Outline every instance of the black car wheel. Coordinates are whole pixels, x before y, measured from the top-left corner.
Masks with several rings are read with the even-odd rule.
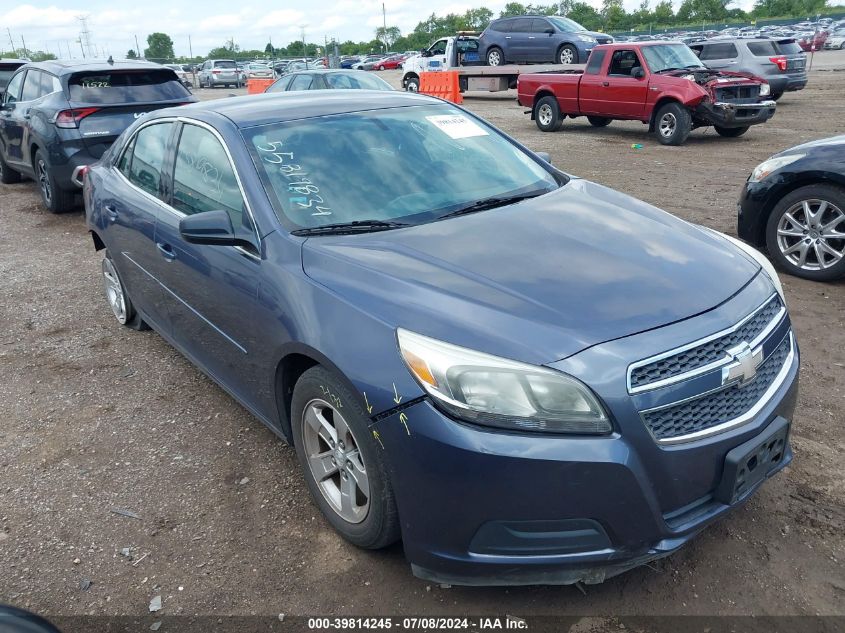
[[[662,106],[658,111],[655,118],[655,129],[657,133],[658,140],[663,144],[676,146],[684,143],[688,137],[691,131],[691,116],[688,110],[683,106],[676,102],[671,102]]]
[[[588,120],[591,125],[595,127],[605,127],[610,124],[612,120],[611,118],[596,116],[587,116]]]
[[[567,44],[559,49],[557,56],[558,63],[563,64],[573,64],[578,63],[578,51],[573,45]]]
[[[63,213],[72,210],[74,206],[74,192],[61,189],[57,183],[53,173],[47,161],[45,153],[41,150],[37,150],[34,161],[34,168],[36,179],[43,202],[47,209],[52,213]]]
[[[548,132],[553,132],[559,130],[562,124],[563,120],[557,100],[554,96],[544,96],[536,103],[534,116],[537,126],[541,131]]]
[[[8,167],[3,158],[2,153],[0,153],[0,183],[5,184],[14,184],[21,181],[21,175],[19,172],[15,171]]]
[[[419,92],[420,81],[418,77],[412,76],[407,79],[405,83],[405,89],[406,91],[415,93]]]
[[[398,512],[382,453],[383,449],[376,441],[369,427],[370,422],[359,401],[336,376],[322,367],[316,366],[303,373],[295,385],[291,407],[292,433],[297,454],[311,495],[330,524],[346,539],[357,546],[369,549],[383,548],[397,541],[400,535]]]
[[[829,281],[845,276],[845,189],[825,184],[816,184],[799,188],[783,197],[774,207],[768,219],[766,229],[766,244],[769,254],[780,268],[796,276],[817,281]]]
[[[488,51],[486,56],[487,66],[497,66],[501,65],[505,63],[505,58],[502,49],[495,47],[491,47]]]
[[[731,138],[735,138],[743,135],[748,131],[750,126],[746,126],[736,127],[727,128],[719,126],[714,126],[715,131],[722,137]]]

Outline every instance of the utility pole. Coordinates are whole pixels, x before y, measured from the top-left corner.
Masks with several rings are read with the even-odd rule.
[[[384,42],[385,48],[384,52],[387,53],[387,42],[386,19],[386,11],[385,4],[383,1],[382,5],[383,13],[383,26]]]
[[[135,42],[136,46],[136,54],[137,58],[141,59],[140,48],[138,42],[138,40],[137,35],[134,35]]]
[[[24,37],[22,35],[21,38],[23,50],[23,57],[28,59],[29,58],[27,49]]]
[[[91,50],[91,36],[92,34],[88,28],[88,20],[89,16],[87,14],[76,16],[76,18],[80,23],[81,27],[80,38],[80,45],[86,49],[89,57],[93,56]]]
[[[15,46],[10,29],[7,26],[7,32],[11,46],[11,53],[14,57],[15,53]]]
[[[306,62],[306,57],[307,49],[305,31],[305,26],[307,25],[302,25],[300,26],[301,30],[301,40],[303,44],[303,61]]]

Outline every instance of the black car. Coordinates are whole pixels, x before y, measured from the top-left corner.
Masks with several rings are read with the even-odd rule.
[[[17,59],[0,59],[0,99],[2,96],[10,79],[17,69],[26,64],[28,61]]]
[[[267,88],[265,93],[302,90],[341,89],[358,89],[391,91],[394,87],[378,77],[352,70],[320,69],[315,69],[304,71],[298,71],[286,74]]]
[[[78,60],[53,61],[22,65],[10,79],[0,107],[0,182],[7,184],[19,182],[23,175],[37,181],[44,204],[53,214],[70,210],[81,185],[80,174],[84,167],[97,161],[121,133],[135,120],[154,110],[195,101],[173,70],[148,62],[114,62]]]
[[[759,247],[765,247],[776,264],[793,275],[817,281],[828,281],[845,277],[845,135],[798,145],[771,157],[756,167],[746,183],[738,205],[738,234],[744,240]]]

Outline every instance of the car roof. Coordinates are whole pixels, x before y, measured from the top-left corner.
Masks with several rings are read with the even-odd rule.
[[[18,59],[10,58],[0,58],[0,64],[14,64],[21,65],[29,63],[27,60]]]
[[[104,60],[90,60],[86,59],[80,60],[71,59],[69,60],[50,60],[39,62],[30,62],[26,64],[27,68],[33,68],[45,70],[60,76],[78,72],[84,72],[91,71],[96,72],[120,70],[162,69],[161,64],[139,60],[121,60],[110,63]]]
[[[313,91],[297,92],[282,92],[243,96],[199,102],[179,107],[179,111],[187,116],[216,113],[230,119],[239,129],[293,120],[372,110],[423,105],[440,105],[442,101],[428,96],[398,91],[342,90],[321,90],[317,96]],[[173,116],[173,111],[163,109],[162,115]]]

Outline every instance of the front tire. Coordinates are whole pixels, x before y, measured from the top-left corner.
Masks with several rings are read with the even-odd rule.
[[[416,76],[410,76],[405,82],[405,89],[407,92],[418,93],[420,85],[420,79]]]
[[[557,56],[558,63],[563,64],[573,64],[578,63],[578,51],[572,44],[566,44],[559,49]]]
[[[735,127],[727,128],[718,126],[714,126],[715,131],[722,137],[730,138],[734,138],[739,137],[746,133],[750,126]]]
[[[369,428],[369,421],[359,401],[335,375],[320,366],[315,366],[304,372],[295,385],[291,407],[292,434],[298,458],[303,469],[306,483],[315,502],[331,525],[346,539],[357,546],[368,549],[380,549],[397,541],[400,536],[398,513],[381,447],[376,442]]]
[[[771,95],[772,100],[777,101],[782,97],[784,93],[782,92],[778,92],[780,93],[775,93]]]
[[[537,102],[534,113],[536,125],[541,131],[548,132],[554,132],[560,129],[563,120],[557,100],[554,96],[547,95],[543,97]]]
[[[41,195],[42,201],[49,212],[56,214],[68,212],[74,208],[74,202],[75,196],[74,192],[61,189],[56,181],[54,174],[47,160],[46,155],[40,148],[35,155],[34,163],[36,180]]]
[[[823,184],[815,184],[800,188],[784,196],[773,208],[766,225],[766,242],[767,250],[777,266],[792,275],[816,281],[831,281],[845,276],[845,190],[839,187]]]
[[[502,49],[495,47],[491,47],[488,51],[486,56],[487,66],[499,66],[505,64],[505,58]]]
[[[128,295],[109,252],[106,251],[102,264],[103,286],[107,301],[115,317],[120,324],[132,329],[140,331],[150,329],[140,316]]]
[[[611,118],[596,116],[587,116],[588,120],[591,125],[595,127],[605,127],[610,124],[612,120]]]
[[[691,131],[691,116],[688,110],[677,102],[671,102],[663,105],[657,113],[655,121],[655,129],[659,142],[665,145],[678,146],[683,144],[688,137]]]

